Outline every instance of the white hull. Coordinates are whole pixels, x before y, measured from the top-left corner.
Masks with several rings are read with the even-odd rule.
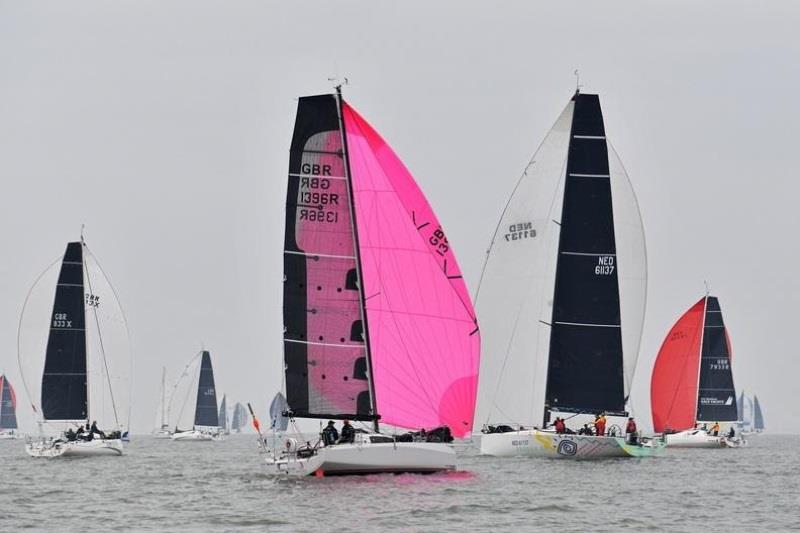
[[[553,432],[532,429],[503,433],[492,433],[481,436],[480,454],[501,457],[522,456],[579,459],[592,459],[622,457],[640,457],[653,455],[663,449],[664,445],[661,440],[649,441],[642,445],[627,444],[624,438],[591,436],[568,434],[557,434]]]
[[[4,432],[0,432],[0,440],[4,440],[17,439],[21,436],[17,433]]]
[[[81,457],[104,456],[119,456],[123,454],[123,442],[119,439],[106,439],[96,438],[91,441],[66,441],[61,439],[33,441],[26,444],[26,451],[30,457],[44,457],[48,458],[59,457]]]
[[[188,442],[211,441],[218,441],[223,439],[220,434],[197,430],[191,430],[189,431],[185,431],[174,433],[170,437],[173,441]]]
[[[720,448],[725,447],[725,437],[721,436],[713,436],[702,430],[689,430],[666,435],[667,445],[671,448]]]
[[[456,453],[451,445],[442,443],[414,442],[391,442],[373,443],[363,440],[370,438],[365,435],[361,442],[334,445],[320,448],[310,457],[298,457],[296,453],[284,452],[277,457],[268,454],[266,459],[267,471],[270,475],[299,477],[313,475],[321,476],[334,475],[350,475],[392,473],[429,473],[456,469]]]

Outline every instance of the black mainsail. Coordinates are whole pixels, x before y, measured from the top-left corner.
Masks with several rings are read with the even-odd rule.
[[[703,329],[698,387],[697,422],[723,422],[736,421],[738,417],[737,404],[730,358],[730,349],[727,332],[723,320],[722,313],[717,297],[707,296]]]
[[[358,279],[359,263],[344,134],[339,101],[335,95],[300,97],[291,147],[287,193],[284,256],[284,352],[287,400],[291,416],[298,417],[364,420],[375,420],[374,401],[368,380],[368,341],[366,337],[362,289]]]
[[[84,286],[84,270],[82,242],[69,242],[62,262],[55,294],[42,381],[41,398],[42,414],[45,420],[85,420],[89,417],[88,410],[88,402]]]
[[[202,356],[198,385],[194,425],[208,427],[218,427],[219,425],[214,377],[212,365],[209,352],[204,350]]]
[[[575,93],[574,106],[567,161],[556,268],[548,370],[545,397],[545,424],[549,411],[624,414],[625,402],[624,371],[616,249],[608,151],[601,108],[598,95]]]

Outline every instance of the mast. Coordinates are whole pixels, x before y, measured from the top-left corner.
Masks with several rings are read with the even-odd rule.
[[[161,425],[162,429],[166,423],[166,415],[165,408],[166,410],[165,395],[165,381],[166,367],[162,365],[161,401]]]
[[[698,422],[700,389],[700,384],[702,368],[703,350],[703,345],[705,333],[705,327],[707,316],[707,309],[709,293],[707,289],[704,299],[703,315],[701,327],[701,334],[699,347],[700,353],[698,358],[697,377],[697,384],[696,388],[697,392],[697,397],[695,409],[695,420],[694,427],[697,427]]]
[[[355,258],[358,282],[359,305],[363,329],[363,333],[367,366],[367,375],[374,430],[377,434],[380,429],[373,375],[369,333],[364,293],[364,283],[362,275],[361,250],[360,250],[355,208],[355,201],[351,177],[351,173],[345,128],[342,112],[342,96],[341,85],[337,85],[335,98],[341,137],[345,175],[348,194],[348,198],[354,244]]]

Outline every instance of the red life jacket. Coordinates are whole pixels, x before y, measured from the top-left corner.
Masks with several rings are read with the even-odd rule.
[[[635,422],[631,421],[627,422],[626,431],[628,433],[634,433],[638,430],[637,429]]]

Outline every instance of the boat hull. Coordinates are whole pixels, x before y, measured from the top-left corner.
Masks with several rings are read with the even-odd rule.
[[[481,439],[480,454],[500,457],[524,456],[569,459],[594,459],[628,457],[646,457],[659,453],[664,446],[662,439],[650,440],[643,444],[629,444],[621,437],[592,436],[556,433],[533,429],[502,433],[484,434]]]
[[[121,439],[103,439],[97,438],[90,441],[65,441],[60,439],[29,442],[26,446],[26,452],[32,457],[50,458],[61,457],[84,457],[107,456],[121,456],[123,453],[123,444]]]
[[[358,475],[388,473],[431,473],[456,469],[456,453],[451,445],[442,443],[412,442],[397,442],[395,443],[366,443],[340,444],[321,448],[312,456],[303,458],[296,455],[285,453],[278,457],[268,455],[266,460],[267,470],[269,475],[299,477],[313,475]]]
[[[671,448],[728,448],[743,447],[745,442],[743,439],[729,439],[724,436],[713,436],[702,430],[689,430],[666,435],[667,446]]]
[[[20,434],[13,432],[0,432],[0,440],[7,440],[16,439],[20,438]]]
[[[172,434],[169,438],[174,441],[183,442],[194,442],[211,441],[222,440],[220,435],[198,430],[192,430],[190,431],[184,431]]]

